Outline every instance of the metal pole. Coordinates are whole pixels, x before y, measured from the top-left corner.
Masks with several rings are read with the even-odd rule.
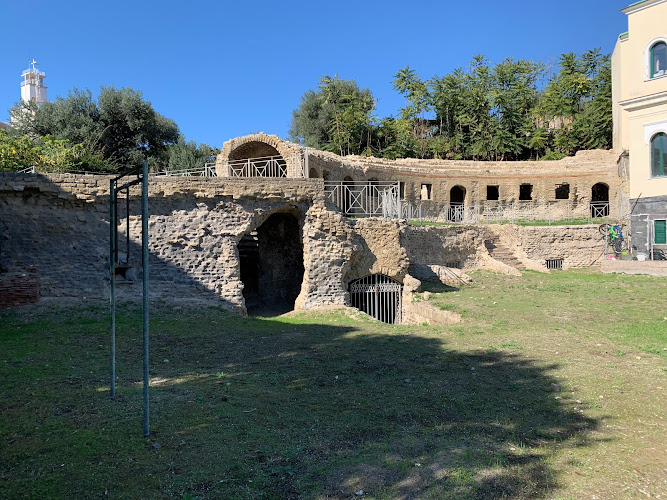
[[[143,372],[144,384],[143,388],[144,410],[144,437],[149,436],[149,342],[149,327],[148,294],[149,264],[148,241],[148,164],[145,160],[143,163],[142,186],[142,194],[141,198],[142,206],[142,252],[143,286]]]
[[[115,336],[116,332],[115,317],[115,225],[115,191],[114,180],[110,179],[110,201],[109,212],[110,234],[109,262],[110,282],[110,306],[111,310],[110,331],[110,396],[115,398]]]
[[[130,196],[129,185],[126,189],[126,253],[126,265],[129,265],[130,249]]]

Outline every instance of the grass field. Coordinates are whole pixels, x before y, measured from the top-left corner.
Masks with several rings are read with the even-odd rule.
[[[428,300],[441,308],[461,312],[464,322],[446,327],[384,325],[350,310],[295,314],[269,319],[235,317],[212,307],[191,308],[157,304],[151,309],[151,437],[142,438],[141,310],[131,305],[119,306],[117,399],[108,398],[108,311],[105,305],[58,308],[40,305],[0,312],[0,498],[226,499],[349,498],[397,499],[420,498],[667,498],[666,366],[667,354],[667,279],[657,277],[604,275],[588,271],[566,271],[549,275],[527,272],[520,278],[491,273],[474,273],[475,284],[456,289],[427,284]]]

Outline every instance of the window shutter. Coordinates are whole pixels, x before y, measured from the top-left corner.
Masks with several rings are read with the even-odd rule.
[[[667,220],[654,220],[654,244],[667,244]]]

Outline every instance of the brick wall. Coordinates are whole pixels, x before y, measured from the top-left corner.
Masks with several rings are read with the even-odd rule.
[[[24,272],[10,272],[0,273],[0,309],[37,302],[40,296],[39,287],[38,271],[37,267],[30,267]]]

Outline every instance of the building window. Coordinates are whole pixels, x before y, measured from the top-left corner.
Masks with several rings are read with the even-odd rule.
[[[431,200],[432,189],[432,185],[430,184],[421,184],[421,200]]]
[[[650,52],[650,78],[654,78],[666,75],[667,65],[667,44],[664,42],[658,42],[651,47]]]
[[[562,184],[557,186],[555,190],[555,198],[558,199],[569,199],[570,189],[570,187],[568,183],[564,183]]]
[[[534,187],[530,184],[521,184],[520,187],[519,196],[519,200],[525,201],[528,200],[532,200],[532,187]]]
[[[495,201],[499,200],[499,186],[487,185],[487,192],[486,199],[490,201]]]
[[[654,244],[667,244],[667,220],[654,220]]]
[[[665,164],[667,164],[667,134],[663,133],[659,133],[652,137],[650,144],[651,156],[651,173],[652,177],[660,177],[665,176]]]

